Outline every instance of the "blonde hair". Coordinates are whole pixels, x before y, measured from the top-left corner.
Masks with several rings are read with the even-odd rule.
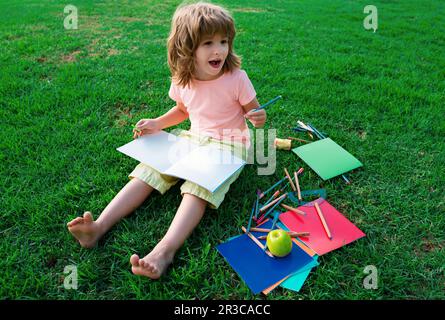
[[[229,49],[227,57],[223,66],[223,72],[232,71],[236,68],[240,68],[242,59],[233,52],[233,42],[236,33],[233,19],[227,10],[219,6],[204,2],[196,2],[198,3],[180,5],[176,10],[172,18],[171,31],[167,43],[168,64],[172,75],[172,80],[182,87],[190,86],[195,69],[194,55],[201,42],[205,37],[219,34],[227,36]]]

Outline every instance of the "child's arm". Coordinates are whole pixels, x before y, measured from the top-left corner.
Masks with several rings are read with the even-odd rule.
[[[189,116],[184,105],[181,103],[177,103],[177,105],[172,108],[165,114],[155,119],[143,119],[139,120],[135,126],[133,138],[139,137],[148,134],[154,133],[158,131],[178,124],[186,120]]]
[[[155,119],[159,122],[160,128],[163,129],[179,124],[188,119],[189,115],[184,105],[183,104],[178,102],[176,106],[169,110],[168,112],[161,116]]]
[[[259,128],[263,127],[265,123],[267,118],[266,111],[263,109],[256,111],[250,111],[260,106],[255,96],[253,100],[246,105],[243,106],[244,111],[246,112],[245,117],[247,119],[257,128]]]

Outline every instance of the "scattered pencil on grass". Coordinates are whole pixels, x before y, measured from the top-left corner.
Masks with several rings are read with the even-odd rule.
[[[302,200],[300,188],[299,183],[298,176],[297,172],[294,171],[295,182],[297,190],[298,200]]]
[[[276,197],[280,194],[281,190],[277,190],[266,202],[263,206],[265,206],[269,204],[272,200],[276,199]]]
[[[284,168],[285,173],[287,178],[288,178],[290,184],[294,192],[295,190],[296,192],[296,188],[292,180],[292,179],[289,174],[286,168]]]
[[[263,195],[263,196],[267,194],[268,192],[272,190],[286,180],[286,177],[285,177],[281,179],[276,183],[268,189],[262,193]]]
[[[283,201],[284,201],[287,196],[287,192],[280,197],[281,198],[276,199],[277,201],[267,212],[262,215],[260,219],[257,220],[257,224],[259,224],[272,212],[275,208],[276,207]]]
[[[269,208],[275,204],[279,201],[283,199],[283,198],[287,196],[287,194],[284,194],[282,195],[278,198],[274,200],[268,204],[262,207],[259,211],[262,213]]]
[[[292,137],[288,137],[289,140],[293,140],[306,143],[310,143],[310,141],[302,139]]]
[[[257,189],[257,195],[259,199],[263,198],[264,197],[264,193],[259,189]]]

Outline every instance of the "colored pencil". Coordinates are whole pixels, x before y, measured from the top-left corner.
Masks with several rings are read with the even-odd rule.
[[[309,128],[311,128],[315,134],[316,134],[319,139],[324,139],[327,137],[325,136],[312,125],[308,123]]]
[[[255,109],[254,110],[254,111],[258,111],[264,108],[282,98],[282,96],[280,95],[278,96],[261,106]]]
[[[313,132],[313,129],[308,126],[301,121],[299,119],[297,122],[300,127],[308,131]]]
[[[247,229],[248,233],[249,232],[251,225],[252,219],[256,209],[256,199],[253,204],[253,205],[250,217],[249,218]],[[258,195],[257,198],[258,200]]]
[[[282,213],[280,212],[276,212],[274,216],[273,222],[271,228],[272,229],[274,229],[277,222],[280,214]]]
[[[283,186],[280,190],[280,192],[283,192],[289,185],[289,181],[284,185],[286,186]]]
[[[283,204],[281,204],[282,207],[288,210],[299,214],[305,216],[306,214],[305,212],[287,205]]]
[[[261,242],[258,241],[258,239],[245,229],[243,225],[241,228],[242,228],[243,232],[245,232],[249,237],[250,238],[262,249],[264,249],[264,247],[261,243]],[[272,254],[268,251],[265,251],[266,254],[272,258],[274,258]]]
[[[273,230],[278,219],[280,213],[276,213],[274,217],[273,222],[271,228]],[[267,248],[267,241],[263,249],[265,251]]]
[[[298,200],[302,200],[300,188],[299,183],[298,176],[297,172],[294,171],[295,182],[297,190]]]
[[[284,169],[286,176],[288,179],[293,190],[294,191],[296,191],[296,188],[286,168],[284,168]]]
[[[274,199],[278,196],[281,191],[279,190],[277,190],[266,202],[264,205],[264,206],[268,204]]]
[[[264,197],[264,193],[259,189],[257,189],[257,194],[259,198],[260,199]]]
[[[257,196],[256,202],[255,205],[255,212],[254,216],[256,220],[259,210],[259,201],[260,197]]]
[[[270,191],[287,179],[287,177],[285,177],[283,178],[276,183],[271,187],[264,192],[263,191],[263,195],[267,194]]]
[[[288,137],[288,139],[293,140],[300,141],[298,142],[310,143],[310,141],[302,139],[292,137]]]
[[[306,237],[310,235],[310,233],[308,232],[299,232],[301,233],[293,232],[287,232],[291,238],[302,237]],[[267,239],[267,235],[262,235],[264,236],[260,236],[256,239],[263,240]]]
[[[278,199],[276,200],[280,200],[278,202],[274,204],[274,206],[269,209],[261,218],[261,219],[258,220],[257,223],[261,223],[265,218],[266,216],[267,218],[268,214],[272,212],[275,208],[276,207],[286,198],[287,194],[287,193],[285,194],[281,197]]]
[[[329,239],[332,239],[332,236],[328,226],[326,222],[320,207],[319,206],[317,202],[315,202],[315,207],[319,217],[323,225],[325,231]]]
[[[284,194],[282,195],[278,198],[274,200],[268,204],[259,209],[259,210],[261,213],[268,209],[269,208],[274,205],[279,201],[283,199],[283,198],[287,196],[287,194]]]
[[[258,228],[254,227],[250,229],[252,230],[250,231],[257,232],[268,232],[272,231],[272,229],[262,228]]]
[[[277,221],[279,216],[282,213],[275,213],[275,214],[271,228],[273,230]],[[267,248],[267,241],[263,249],[265,251]]]

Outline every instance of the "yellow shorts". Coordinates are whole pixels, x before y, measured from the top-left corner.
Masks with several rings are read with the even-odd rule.
[[[242,170],[241,169],[226,181],[213,193],[194,183],[186,180],[181,186],[181,196],[186,193],[194,195],[208,202],[210,208],[217,209],[223,201],[230,186],[238,177]],[[158,191],[163,194],[180,180],[178,178],[162,174],[150,166],[140,163],[135,168],[130,174],[129,177],[131,179],[135,177],[143,181]],[[247,159],[247,150],[244,144],[235,142],[225,142],[209,137],[197,135],[188,131],[182,131],[177,135],[180,137],[187,138],[196,143],[203,145],[215,144],[224,149],[229,150],[239,157],[245,160]]]

